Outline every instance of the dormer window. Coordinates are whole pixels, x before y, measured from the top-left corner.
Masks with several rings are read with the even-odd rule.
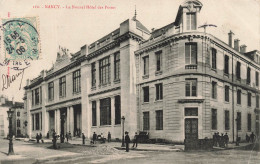
[[[196,30],[196,13],[187,13],[186,16],[187,25],[186,28],[187,26],[187,30]]]

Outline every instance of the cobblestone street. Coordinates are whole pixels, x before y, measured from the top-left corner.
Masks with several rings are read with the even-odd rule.
[[[8,148],[8,140],[0,139],[0,163],[27,163],[71,163],[75,164],[92,163],[117,163],[119,164],[124,163],[128,164],[129,163],[168,163],[188,164],[199,163],[223,163],[227,161],[232,164],[241,163],[258,164],[260,161],[259,151],[251,150],[260,145],[250,145],[239,147],[234,147],[226,150],[220,149],[214,149],[214,151],[200,151],[184,152],[179,149],[181,151],[167,151],[166,147],[174,148],[174,146],[165,145],[143,144],[139,145],[137,151],[132,150],[128,153],[123,150],[116,149],[115,147],[120,147],[120,143],[115,143],[115,142],[103,144],[98,144],[94,146],[75,144],[77,142],[73,140],[74,144],[66,143],[62,144],[59,150],[54,150],[50,148],[53,144],[49,143],[38,143],[32,142],[14,141],[14,146],[15,156],[7,156]],[[153,146],[154,150],[150,149],[144,150],[144,148],[152,148]],[[156,147],[159,151],[154,151]],[[239,145],[245,145],[243,142]],[[234,145],[230,144],[230,148]]]

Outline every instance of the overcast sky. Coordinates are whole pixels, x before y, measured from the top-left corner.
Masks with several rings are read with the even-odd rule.
[[[41,44],[42,52],[42,60],[31,62],[31,67],[26,70],[22,82],[23,87],[26,83],[26,79],[31,79],[39,75],[41,69],[49,69],[56,60],[57,52],[59,45],[67,47],[72,54],[80,50],[80,47],[86,44],[90,44],[119,27],[123,21],[134,16],[135,4],[137,9],[137,19],[150,30],[153,28],[159,28],[175,21],[179,5],[185,1],[181,0],[0,0],[0,18],[6,18],[9,11],[12,17],[39,16]],[[231,29],[235,34],[234,39],[240,38],[240,45],[247,44],[247,52],[256,49],[260,50],[260,0],[200,0],[203,5],[201,12],[200,24],[208,23],[217,25],[217,28],[207,28],[207,32],[212,34],[227,43],[227,34]],[[62,8],[71,5],[81,6],[85,5],[108,6],[115,7],[115,9],[106,10],[102,9],[89,10],[77,9],[45,9],[47,8],[34,9],[32,5],[38,5],[45,8],[45,5],[61,5]],[[1,77],[0,86],[1,87],[0,94],[6,95],[11,99],[13,96],[16,101],[22,101],[24,90],[19,90],[20,78],[15,81],[8,90],[2,91],[2,77]],[[8,69],[1,67],[1,76]],[[0,59],[3,60],[3,54],[1,53]],[[16,73],[11,70],[10,75]]]

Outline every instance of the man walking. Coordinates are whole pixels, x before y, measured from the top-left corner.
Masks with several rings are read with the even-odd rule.
[[[112,133],[108,132],[108,142],[112,141],[111,140],[111,134]]]
[[[82,144],[85,145],[85,136],[83,132],[82,135]]]
[[[133,149],[135,146],[137,149],[138,141],[138,136],[136,131],[135,134],[133,142],[133,147],[132,145]]]
[[[97,135],[94,131],[93,136],[93,144],[95,144],[96,143]]]
[[[250,136],[251,142],[253,143],[255,139],[255,134],[252,132]]]
[[[225,133],[224,138],[225,143],[225,147],[228,147],[229,138],[227,133]]]
[[[125,138],[126,148],[126,152],[129,152],[129,148],[130,138],[127,131],[125,133]]]

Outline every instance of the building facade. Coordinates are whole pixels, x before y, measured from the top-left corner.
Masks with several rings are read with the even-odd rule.
[[[259,73],[260,69],[259,60],[259,51],[246,52],[246,45],[239,46],[239,39],[234,40],[234,48],[233,44],[232,32],[229,33],[229,43],[227,44],[210,34],[198,31],[199,20],[202,3],[196,0],[189,0],[180,5],[175,21],[168,25],[150,32],[135,16],[121,23],[119,28],[91,44],[83,46],[80,51],[70,56],[65,49],[60,49],[54,66],[49,70],[41,72],[40,76],[32,80],[28,80],[25,89],[25,101],[27,105],[28,133],[31,138],[41,132],[44,136],[53,129],[58,133],[63,132],[71,132],[75,136],[83,132],[88,138],[94,133],[107,135],[110,131],[113,138],[121,138],[123,125],[121,117],[125,116],[124,129],[129,132],[132,137],[136,131],[148,131],[150,138],[167,140],[177,142],[182,142],[187,138],[212,138],[213,132],[227,133],[233,141],[237,135],[244,140],[246,133],[254,132],[259,135]]]
[[[12,132],[14,136],[19,137],[24,137],[26,136],[27,126],[27,114],[25,108],[24,110],[24,106],[23,102],[16,102],[8,100],[8,98],[2,95],[0,97],[1,102],[0,103],[0,137],[7,137],[7,136],[9,133],[9,128],[8,130],[9,125],[9,121],[7,113],[7,112],[10,108],[13,112],[12,119]]]

